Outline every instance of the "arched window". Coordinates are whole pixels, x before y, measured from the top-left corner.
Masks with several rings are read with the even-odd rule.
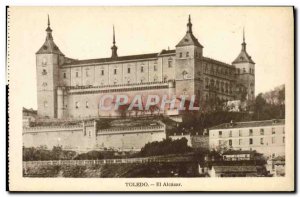
[[[207,90],[209,86],[209,79],[207,77],[205,80],[205,86]]]
[[[217,79],[216,86],[216,90],[219,90],[219,81]]]
[[[208,71],[208,67],[209,66],[205,65],[205,69],[204,72],[207,73]]]
[[[188,72],[184,70],[182,73],[183,75],[183,79],[187,79],[188,77]]]
[[[79,107],[79,102],[76,101],[75,104],[75,108],[78,109]]]

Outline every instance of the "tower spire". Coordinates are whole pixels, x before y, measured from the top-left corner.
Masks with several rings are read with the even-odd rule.
[[[46,31],[47,33],[46,40],[52,40],[53,39],[52,34],[52,30],[50,26],[50,22],[49,13],[48,15],[48,21],[47,26],[48,24]]]
[[[50,27],[50,22],[49,13],[48,16],[48,27]]]
[[[118,47],[114,44],[116,44],[115,37],[115,29],[113,24],[113,46],[111,47],[112,53],[111,59],[112,58],[117,58],[118,57],[117,52]]]
[[[245,42],[245,31],[243,26],[243,42]]]
[[[243,26],[243,38],[242,47],[242,51],[246,51],[246,47],[245,36],[245,31]]]
[[[113,44],[114,46],[116,42],[115,41],[115,29],[113,24]]]
[[[192,33],[192,29],[191,16],[189,15],[187,26],[187,33]]]

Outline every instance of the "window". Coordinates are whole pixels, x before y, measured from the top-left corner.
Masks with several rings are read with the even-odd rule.
[[[272,128],[272,134],[275,134],[275,128]]]
[[[154,65],[154,71],[157,71],[157,65]]]
[[[80,77],[79,76],[77,71],[76,74],[76,78]]]
[[[264,135],[264,129],[261,128],[260,131],[260,135]]]
[[[229,133],[229,137],[232,137],[232,131],[230,129]]]
[[[189,57],[189,52],[186,52],[186,57]]]
[[[239,136],[242,136],[242,132],[243,131],[239,130]]]
[[[219,136],[222,136],[222,131],[219,131]]]
[[[142,65],[141,67],[141,73],[145,72],[144,71],[144,67]]]
[[[272,137],[272,144],[276,143],[275,142],[275,137]]]
[[[244,67],[243,69],[243,73],[246,73],[246,69]]]
[[[171,68],[172,66],[172,60],[169,60],[168,63],[168,67]]]
[[[114,69],[114,75],[118,74],[117,73],[117,69]]]
[[[283,137],[283,143],[285,143],[285,137]]]
[[[207,78],[205,80],[206,86],[205,86],[207,90],[209,87],[209,79]]]
[[[79,107],[79,102],[75,102],[75,108],[78,109]]]
[[[101,74],[103,77],[104,73],[104,70],[101,70]]]
[[[285,127],[283,127],[283,134],[285,134]]]
[[[42,65],[47,65],[47,60],[48,59],[44,58],[42,60]]]
[[[86,108],[89,108],[89,104],[87,100],[86,103]]]
[[[239,145],[243,144],[242,143],[242,139],[239,139]]]
[[[249,136],[253,136],[253,130],[251,129],[249,129]]]
[[[264,138],[260,138],[260,144],[263,145],[264,143]]]
[[[63,78],[66,78],[66,73],[63,73]]]
[[[43,75],[47,75],[47,73],[46,69],[43,69],[42,74]]]
[[[163,78],[164,81],[167,81],[168,77],[168,76],[165,75]]]
[[[179,57],[182,58],[182,53],[179,53]]]
[[[249,144],[252,145],[253,143],[253,139],[251,138],[249,138]]]
[[[131,69],[129,68],[127,68],[127,72],[130,73]]]
[[[229,146],[232,146],[232,140],[230,138],[229,142]]]

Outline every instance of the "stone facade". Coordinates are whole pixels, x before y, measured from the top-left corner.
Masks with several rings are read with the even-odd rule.
[[[76,60],[65,56],[53,41],[52,30],[48,20],[47,36],[45,42],[36,54],[38,103],[38,115],[42,117],[57,118],[69,118],[114,115],[117,115],[112,112],[106,113],[99,110],[99,97],[110,92],[118,93],[127,93],[128,95],[141,94],[148,92],[172,95],[195,95],[201,106],[206,106],[209,100],[213,100],[217,102],[246,98],[250,100],[254,98],[254,63],[246,51],[246,44],[244,40],[241,53],[232,65],[211,59],[203,56],[203,47],[193,35],[190,17],[187,26],[187,32],[183,38],[176,46],[176,50],[163,50],[158,53],[146,54],[127,56],[118,56],[115,38],[113,39],[112,56],[107,58],[84,60]]]

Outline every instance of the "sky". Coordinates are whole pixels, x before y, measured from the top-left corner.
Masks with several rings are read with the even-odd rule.
[[[271,90],[275,87],[285,83],[292,74],[293,60],[293,17],[291,8],[269,7],[260,8],[256,7],[172,7],[13,7],[9,9],[9,51],[11,59],[9,67],[9,73],[16,72],[20,74],[15,80],[16,87],[23,99],[22,103],[24,107],[37,109],[36,82],[36,73],[35,54],[44,42],[46,36],[47,16],[49,14],[55,42],[63,53],[68,57],[78,59],[86,59],[110,57],[111,53],[113,24],[115,26],[116,36],[116,42],[119,56],[159,52],[163,49],[175,49],[175,46],[185,34],[188,15],[191,15],[194,35],[204,47],[204,56],[225,62],[230,63],[237,57],[241,49],[242,33],[244,26],[248,53],[255,62],[255,77],[256,83],[255,90],[256,94]]]

